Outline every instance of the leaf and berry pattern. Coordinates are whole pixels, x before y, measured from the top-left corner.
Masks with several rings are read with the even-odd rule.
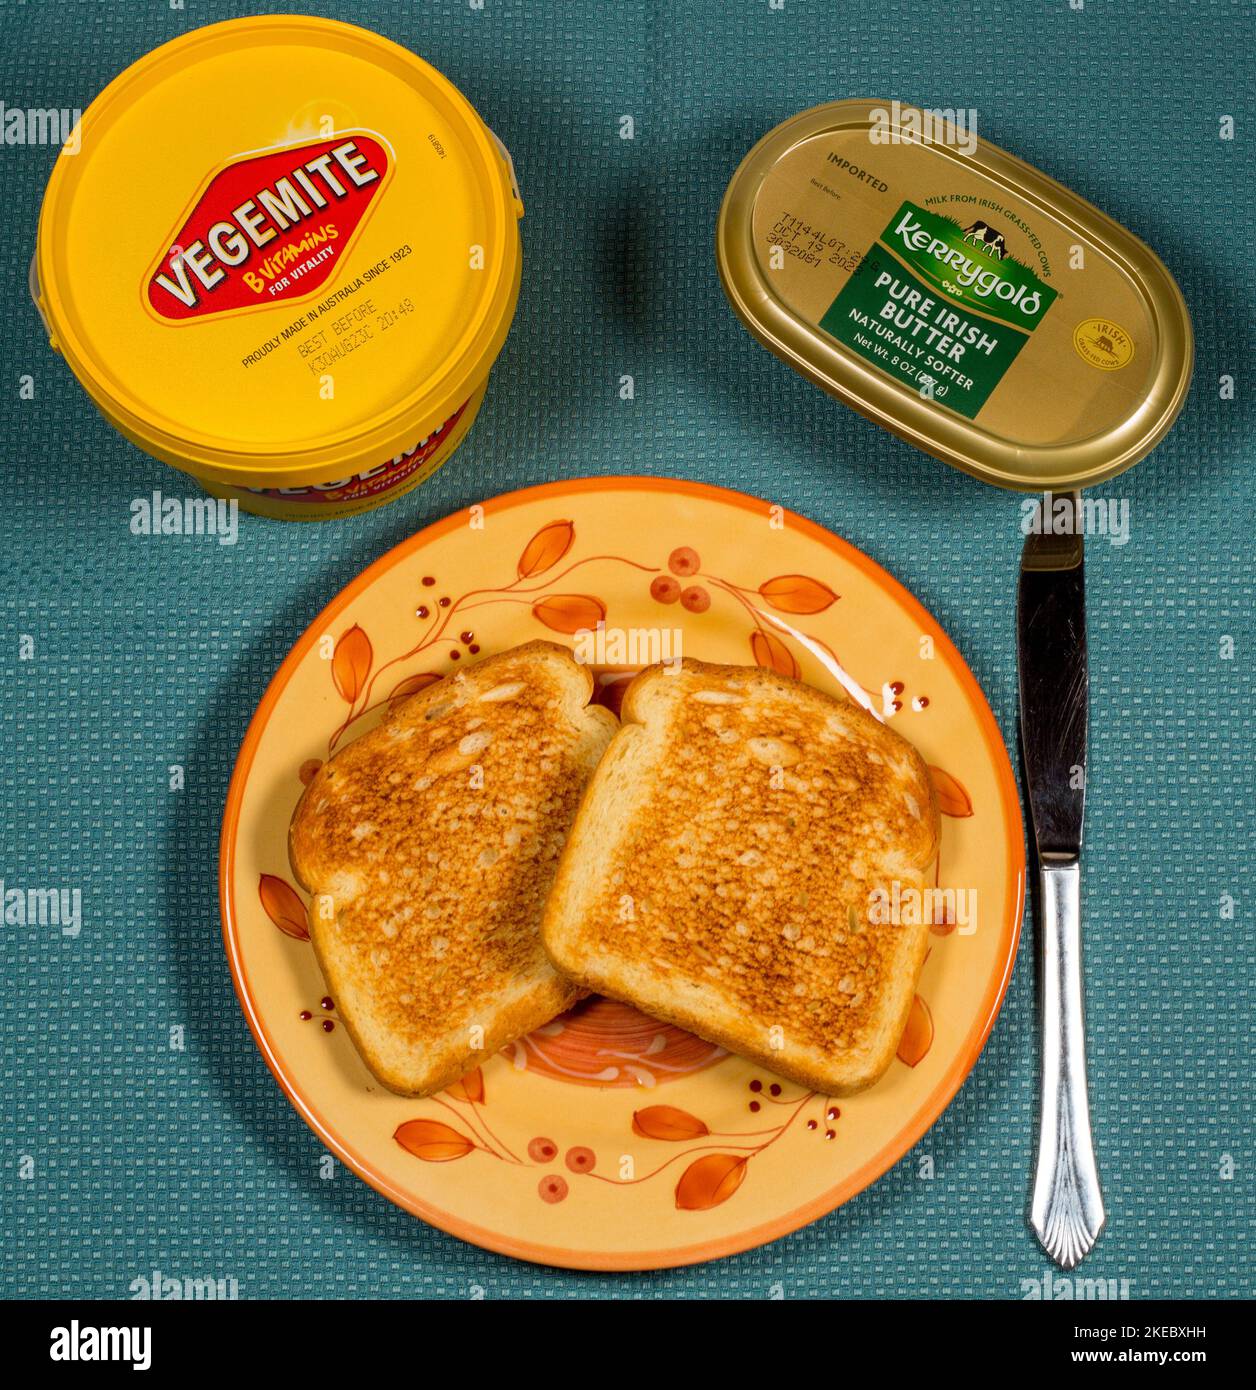
[[[429,1163],[451,1162],[477,1152],[502,1161],[518,1164],[524,1161],[493,1132],[484,1115],[487,1094],[482,1068],[477,1067],[437,1096],[431,1098],[431,1103],[453,1118],[453,1124],[442,1118],[420,1117],[401,1123],[392,1136],[400,1146],[415,1157]]]
[[[595,628],[608,618],[605,599],[567,584],[577,573],[602,563],[650,573],[657,568],[617,555],[593,555],[564,564],[575,542],[575,525],[570,519],[559,519],[542,526],[528,541],[516,561],[514,577],[499,585],[474,589],[454,597],[441,591],[436,575],[423,575],[420,586],[425,592],[413,611],[422,626],[418,640],[396,656],[380,662],[367,633],[356,623],[334,638],[330,664],[333,687],[348,708],[345,717],[328,738],[329,756],[356,722],[384,706],[389,709],[449,673],[464,656],[476,657],[481,649],[472,626],[464,624],[470,613],[500,605],[526,606],[539,626],[564,637]],[[421,661],[425,669],[398,676],[399,668]]]
[[[842,597],[820,578],[796,573],[779,574],[749,586],[704,569],[700,553],[690,545],[672,548],[662,566],[612,553],[569,559],[577,541],[574,521],[560,518],[541,526],[522,548],[511,580],[454,596],[442,593],[436,575],[423,575],[420,589],[431,591],[415,607],[415,617],[424,625],[417,641],[402,652],[380,663],[369,636],[357,622],[334,638],[330,661],[332,685],[348,709],[327,743],[330,756],[354,723],[383,707],[389,709],[449,673],[464,656],[475,657],[481,650],[473,627],[461,625],[469,613],[501,605],[526,606],[536,624],[562,637],[595,630],[609,618],[609,603],[597,593],[567,585],[574,575],[599,565],[626,568],[648,577],[648,595],[663,608],[676,603],[695,619],[711,610],[715,598],[734,604],[749,621],[748,648],[753,663],[792,678],[802,677],[800,654],[812,656],[858,702],[883,719],[904,709],[905,686],[899,679],[880,686],[880,711],[869,687],[852,678],[828,643],[788,621],[823,614]],[[942,809],[950,816],[971,815],[971,802],[959,781],[942,769],[933,769]],[[928,695],[916,695],[910,702],[915,713],[929,707]],[[398,677],[398,668],[418,661],[424,668]],[[392,685],[381,696],[381,682],[392,678]]]
[[[445,1163],[479,1152],[512,1166],[545,1169],[535,1186],[538,1198],[549,1205],[564,1201],[571,1191],[571,1178],[555,1170],[561,1164],[568,1174],[626,1189],[658,1180],[671,1181],[675,1207],[682,1211],[707,1211],[731,1199],[741,1186],[752,1161],[779,1141],[807,1113],[806,1129],[823,1134],[824,1140],[835,1140],[840,1110],[828,1099],[803,1089],[786,1096],[784,1083],[756,1078],[747,1083],[747,1102],[751,1128],[717,1131],[689,1111],[667,1105],[652,1105],[633,1112],[630,1130],[635,1139],[645,1141],[646,1172],[636,1173],[636,1156],[616,1153],[614,1173],[599,1171],[596,1150],[580,1143],[563,1148],[550,1136],[533,1136],[522,1155],[510,1150],[489,1130],[483,1116],[484,1092],[482,1072],[478,1069],[462,1081],[431,1101],[463,1122],[457,1128],[443,1119],[420,1117],[403,1122],[393,1134],[397,1143],[414,1157],[428,1163]],[[765,1105],[777,1107],[782,1115],[765,1126],[758,1118]],[[677,1151],[659,1154],[659,1144]]]

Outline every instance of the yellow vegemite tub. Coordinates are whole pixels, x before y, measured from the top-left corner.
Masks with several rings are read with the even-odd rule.
[[[1146,245],[1090,204],[1035,169],[975,136],[971,128],[901,104],[849,99],[812,109],[771,130],[747,156],[728,185],[717,229],[717,258],[722,282],[735,311],[755,336],[804,376],[918,447],[993,484],[1028,490],[1081,486],[1107,480],[1146,455],[1168,431],[1186,398],[1192,363],[1192,329],[1181,293],[1165,266]]]
[[[513,316],[520,280],[519,198],[508,155],[469,103],[446,78],[408,51],[364,29],[316,18],[271,15],[203,27],[157,49],[116,78],[82,116],[80,152],[60,154],[44,199],[31,285],[51,340],[106,417],[133,443],[249,510],[288,519],[319,519],[358,512],[393,500],[419,484],[448,458],[472,422]]]

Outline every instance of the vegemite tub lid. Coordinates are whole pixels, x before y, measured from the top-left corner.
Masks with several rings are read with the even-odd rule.
[[[43,202],[32,283],[52,341],[97,404],[122,433],[161,460],[217,481],[240,486],[313,483],[374,466],[440,427],[482,384],[505,339],[518,293],[521,256],[516,218],[523,215],[508,156],[470,104],[446,78],[407,50],[364,29],[318,18],[271,16],[224,22],[193,31],[153,51],[113,80],[83,115],[77,147],[59,155]]]
[[[1167,269],[1144,243],[1067,188],[956,124],[901,104],[848,99],[803,112],[767,134],[744,159],[725,193],[716,236],[720,279],[736,312],[757,339],[809,379],[914,445],[990,483],[1025,490],[1082,486],[1107,480],[1145,456],[1168,431],[1186,398],[1192,363],[1192,330],[1182,295]]]

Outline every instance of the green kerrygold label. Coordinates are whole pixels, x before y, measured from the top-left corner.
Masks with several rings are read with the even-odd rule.
[[[970,419],[976,416],[1056,297],[1056,291],[1042,282],[1031,268],[1010,255],[1001,232],[979,220],[967,227],[905,201],[819,322],[822,329],[897,380]]]

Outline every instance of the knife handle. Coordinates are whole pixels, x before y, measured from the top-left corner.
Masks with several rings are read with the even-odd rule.
[[[1094,1245],[1106,1221],[1092,1139],[1087,1088],[1081,958],[1080,864],[1065,864],[1040,867],[1041,909],[1042,1069],[1039,1141],[1029,1222],[1043,1247],[1063,1269],[1073,1269]]]

